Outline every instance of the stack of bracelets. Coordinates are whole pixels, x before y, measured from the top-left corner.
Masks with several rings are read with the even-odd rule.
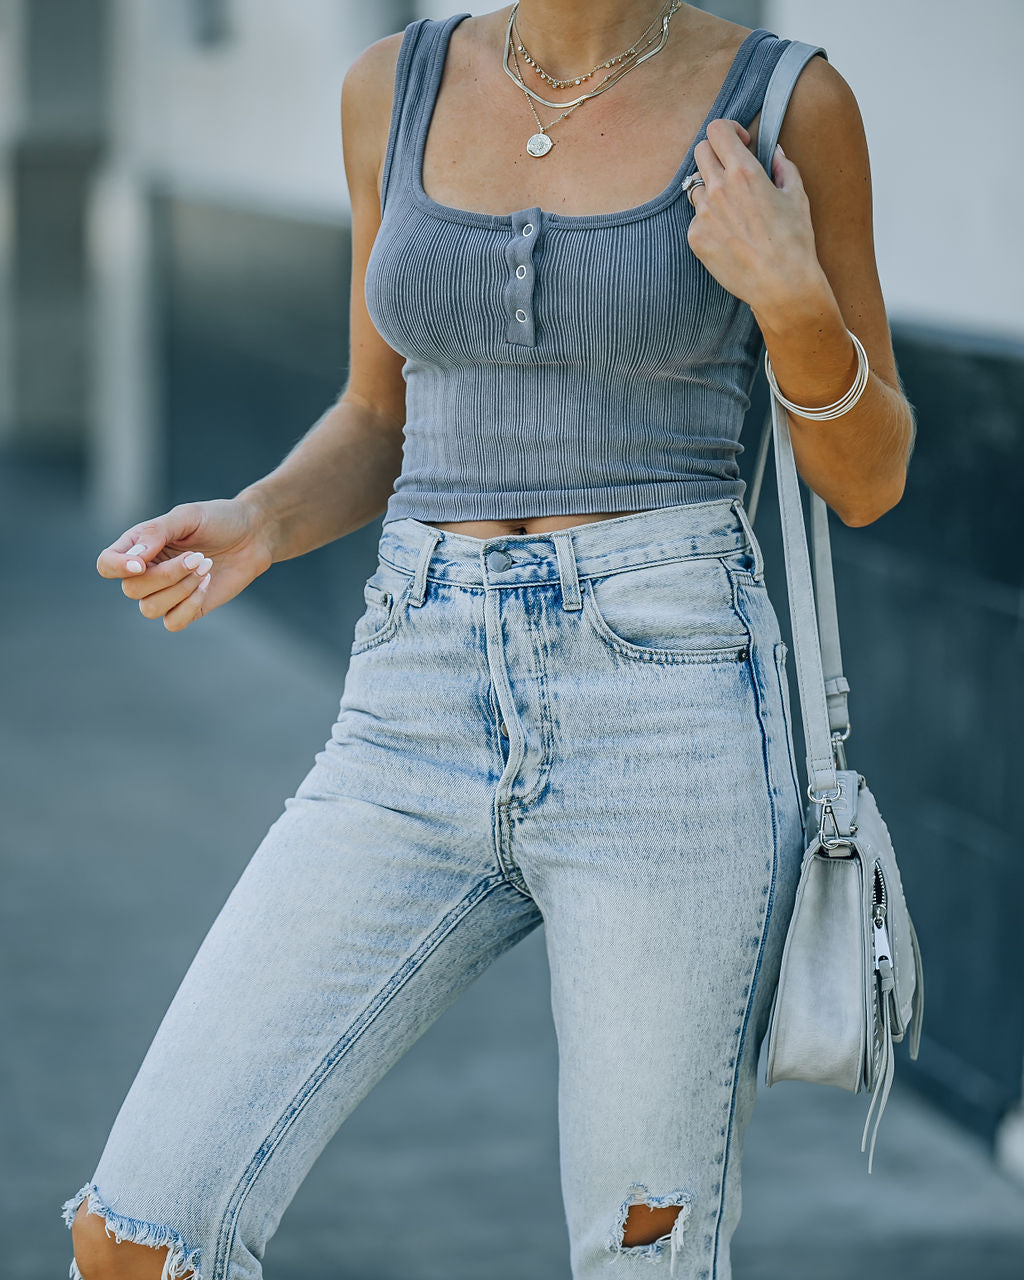
[[[855,334],[847,330],[857,349],[858,361],[858,371],[852,387],[843,397],[831,404],[815,409],[800,406],[787,399],[781,392],[776,381],[767,352],[765,350],[765,369],[768,381],[774,394],[786,409],[801,417],[814,420],[829,420],[842,416],[857,403],[868,383],[869,371],[867,356],[864,347]]]

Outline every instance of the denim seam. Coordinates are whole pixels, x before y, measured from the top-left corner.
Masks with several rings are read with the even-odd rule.
[[[749,516],[741,496],[736,498],[732,504],[733,508],[746,536],[747,542],[747,548],[754,562],[753,570],[749,571],[752,583],[757,584],[762,584],[764,580],[764,559],[762,550],[754,532]]]
[[[494,821],[493,837],[497,867],[497,874],[510,886],[527,897],[531,896],[525,887],[517,883],[510,869],[515,864],[512,860],[510,844],[506,849],[506,828],[511,822],[511,798],[502,799],[495,797],[493,817]],[[500,773],[504,773],[505,759],[500,743],[500,727],[495,727],[492,721],[492,730],[500,767]],[[498,721],[503,717],[493,685],[491,683],[488,697],[494,708]]]
[[[666,564],[714,559],[727,555],[732,555],[748,549],[746,544],[723,551],[711,551],[680,555],[669,555],[656,559],[645,558],[641,561],[611,569],[599,569],[589,573],[578,570],[577,576],[581,586],[590,579],[605,577],[639,568],[656,567]],[[537,586],[560,585],[560,577],[556,576],[533,582],[491,582],[486,584],[477,582],[467,582],[451,578],[443,573],[428,573],[426,581],[483,593],[488,590],[511,590]],[[384,563],[404,574],[409,574],[409,570],[382,557]]]
[[[764,775],[772,817],[772,852],[769,891],[761,925],[757,954],[747,991],[746,1004],[734,1056],[729,1112],[725,1136],[712,1257],[711,1280],[717,1280],[719,1236],[724,1206],[735,1112],[736,1091],[740,1064],[763,956],[768,927],[772,914],[779,856],[780,831],[778,810],[770,777],[769,736],[765,727],[763,702],[754,656],[757,648],[749,621],[740,606],[737,592],[737,608],[750,634],[750,651],[747,663],[755,700],[756,714],[761,734]],[[726,573],[733,573],[726,565]],[[761,584],[755,583],[755,589]]]
[[[392,569],[409,577],[411,582],[415,574],[405,567],[399,565],[392,561],[378,549],[378,557],[382,562]]]
[[[547,630],[542,628],[539,640],[543,653],[538,649],[538,636],[536,631],[531,638],[534,655],[537,665],[535,674],[537,679],[542,751],[543,757],[537,769],[537,781],[529,793],[519,797],[510,796],[508,800],[517,802],[520,807],[535,800],[546,784],[550,773],[554,734],[550,716],[547,682],[547,673],[550,669],[551,656],[545,636]]]
[[[512,805],[519,802],[509,798],[504,800],[495,800],[495,820],[497,827],[496,847],[500,872],[505,882],[530,901],[534,900],[520,868],[512,853],[511,842],[513,816]],[[516,878],[516,872],[523,883]]]
[[[210,1280],[226,1280],[239,1215],[245,1199],[263,1169],[293,1123],[351,1047],[412,975],[472,908],[503,883],[503,878],[495,876],[479,880],[420,943],[348,1029],[310,1074],[281,1116],[275,1128],[260,1146],[236,1185],[222,1219]]]
[[[784,690],[786,677],[785,658],[788,648],[784,641],[778,641],[774,646],[775,663],[778,680],[782,723],[787,740],[787,752],[793,785],[797,796],[802,818],[804,818],[800,785],[792,733],[792,723],[787,714],[785,694]],[[804,819],[804,831],[806,826]]]
[[[657,559],[645,557],[642,561],[610,569],[601,569],[591,573],[584,572],[579,574],[580,581],[613,576],[619,573],[640,569],[658,567],[668,564],[695,562],[720,559],[724,556],[735,554],[744,548],[737,547],[724,552],[720,550],[679,555],[667,555]]]
[[[546,783],[553,763],[555,735],[553,714],[549,688],[548,673],[554,668],[549,638],[549,631],[545,626],[540,633],[540,640],[543,650],[542,676],[540,684],[539,702],[542,726],[544,733],[544,746],[545,756],[541,772],[541,780],[534,792],[534,797],[540,793],[542,783]]]
[[[749,570],[738,568],[723,561],[723,569],[730,581],[732,594],[732,603],[734,611],[744,624],[747,630],[749,642],[753,643],[753,635],[748,618],[740,602],[740,586],[756,591],[766,592],[767,589],[763,580],[754,577]]]

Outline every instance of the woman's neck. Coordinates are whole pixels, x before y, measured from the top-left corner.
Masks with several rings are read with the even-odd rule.
[[[597,64],[617,56],[636,42],[666,6],[668,0],[519,0],[515,28],[532,58],[550,75],[556,78],[564,78],[587,71]],[[680,23],[685,14],[677,11],[671,25]]]

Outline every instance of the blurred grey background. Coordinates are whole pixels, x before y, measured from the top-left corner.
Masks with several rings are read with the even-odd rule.
[[[92,1174],[106,1131],[184,969],[243,865],[328,736],[380,524],[271,570],[240,599],[178,636],[147,620],[94,570],[96,554],[131,523],[187,499],[227,496],[272,468],[343,388],[347,370],[349,227],[339,124],[340,80],[362,48],[416,18],[496,9],[381,0],[0,0],[0,762],[3,989],[0,1274],[19,1280],[66,1275],[71,1243],[58,1209]],[[788,1083],[762,1092],[745,1150],[744,1215],[733,1246],[736,1280],[846,1280],[871,1268],[922,1280],[1024,1276],[1024,864],[1013,796],[1021,766],[1024,389],[1024,169],[1016,125],[1024,8],[1017,0],[738,1],[704,6],[742,23],[822,45],[859,97],[871,152],[878,262],[903,380],[920,428],[904,501],[871,527],[831,526],[852,716],[849,762],[867,774],[893,835],[927,967],[926,1029],[917,1063],[897,1047],[897,1077],[869,1179],[858,1145],[867,1099]],[[500,960],[432,1027],[343,1127],[291,1206],[266,1256],[269,1280],[566,1279],[570,1273],[558,1184],[554,1044],[540,931]],[[771,469],[756,526],[769,558],[769,583],[788,640],[788,613]],[[744,434],[748,478],[767,401],[761,374]]]

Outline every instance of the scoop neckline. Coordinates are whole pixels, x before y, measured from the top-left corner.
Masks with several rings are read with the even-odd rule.
[[[452,32],[464,19],[473,15],[466,12],[454,15],[444,23],[433,48],[426,88],[416,130],[413,163],[408,168],[408,184],[417,203],[439,219],[497,228],[509,226],[524,215],[540,215],[546,225],[582,228],[623,224],[645,218],[668,206],[682,194],[681,185],[693,163],[693,154],[708,125],[728,98],[744,68],[750,49],[761,37],[774,35],[762,26],[751,30],[738,47],[726,75],[704,120],[690,144],[679,167],[667,187],[650,199],[628,209],[591,214],[560,214],[533,206],[503,214],[494,214],[460,208],[435,201],[424,189],[422,175],[426,141],[436,105]]]

